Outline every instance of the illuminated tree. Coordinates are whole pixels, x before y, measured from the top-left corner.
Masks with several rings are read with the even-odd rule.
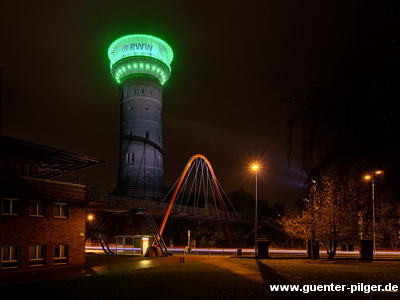
[[[338,181],[333,180],[323,176],[319,182],[311,186],[309,196],[305,201],[305,210],[299,214],[286,216],[281,219],[281,223],[286,231],[294,237],[308,239],[314,234],[316,239],[322,243],[326,250],[329,261],[335,258],[337,247],[341,241],[354,241],[358,236],[357,190],[351,186],[345,186]]]
[[[393,250],[397,250],[398,246],[400,243],[400,207],[399,203],[392,204],[387,202],[384,202],[379,205],[377,217],[376,233],[377,243],[384,245],[389,243]]]

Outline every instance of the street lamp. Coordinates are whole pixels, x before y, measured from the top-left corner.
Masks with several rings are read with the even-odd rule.
[[[376,175],[382,175],[383,173],[383,171],[379,170],[372,172],[372,175],[369,174],[364,176],[364,179],[369,181],[370,180],[371,180],[372,192],[372,220],[373,242],[373,252],[375,256],[376,248],[376,237],[375,230],[376,232],[375,215],[375,179]]]
[[[257,206],[258,198],[258,173],[259,165],[257,164],[253,164],[252,167],[252,169],[255,173],[255,226],[254,231],[255,243],[255,247],[254,245],[255,251],[255,257],[257,257],[257,238],[258,212]]]
[[[94,215],[91,213],[90,212],[87,216],[87,220],[89,221],[93,221],[94,219]]]

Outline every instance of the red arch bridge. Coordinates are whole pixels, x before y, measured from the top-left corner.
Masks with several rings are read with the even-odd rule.
[[[214,221],[224,222],[229,242],[231,241],[228,222],[255,222],[254,215],[242,214],[238,213],[233,206],[216,177],[210,162],[204,155],[198,154],[191,157],[185,167],[182,173],[170,191],[161,202],[143,199],[136,199],[111,195],[107,193],[88,189],[87,192],[87,210],[92,211],[104,211],[112,213],[108,217],[98,221],[89,229],[86,238],[95,235],[106,253],[112,253],[102,233],[102,229],[106,226],[115,215],[121,215],[142,213],[144,216],[151,230],[154,237],[154,245],[159,247],[164,256],[169,254],[162,236],[166,224],[169,218],[177,218],[193,220]],[[270,226],[277,227],[276,222],[269,218],[260,218],[260,223],[269,223]],[[160,227],[155,224],[153,217],[161,217],[162,221]]]

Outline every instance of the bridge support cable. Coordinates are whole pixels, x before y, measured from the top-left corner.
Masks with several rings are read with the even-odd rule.
[[[152,246],[159,247],[164,257],[165,256],[171,256],[172,254],[168,251],[167,246],[161,235],[155,222],[152,216],[147,210],[143,209],[136,209],[142,213],[153,235],[154,239]]]
[[[106,254],[113,254],[113,250],[112,252],[102,232],[100,231],[96,231],[95,234],[103,250]]]
[[[227,205],[224,201],[221,192],[222,188],[219,183],[216,177],[213,169],[209,161],[204,155],[196,154],[190,158],[177,182],[173,188],[173,192],[165,212],[164,217],[160,226],[159,229],[160,234],[162,235],[167,221],[171,213],[172,208],[176,201],[180,202],[183,205],[183,197],[185,197],[185,191],[188,185],[188,181],[192,171],[196,171],[193,175],[193,181],[189,188],[187,198],[185,205],[185,210],[190,201],[190,197],[193,196],[193,202],[195,205],[195,211],[198,208],[201,197],[204,197],[204,204],[206,213],[208,214],[209,206],[207,197],[212,196],[214,204],[213,213],[216,213],[219,218],[222,211],[224,216],[227,216],[226,221],[233,219],[232,213],[227,209]],[[227,236],[230,244],[232,244],[229,228],[226,222]],[[239,218],[239,216],[228,199],[229,204],[233,209],[235,217]],[[199,190],[204,187],[203,191]],[[227,198],[226,194],[223,195]]]
[[[165,242],[162,237],[154,220],[152,215],[145,209],[137,208],[139,209],[133,209],[128,212],[124,213],[113,213],[106,216],[101,219],[95,224],[93,228],[89,229],[86,235],[86,240],[93,236],[95,236],[99,242],[99,243],[103,250],[107,254],[113,254],[113,251],[109,247],[108,243],[103,235],[102,231],[105,226],[110,223],[113,218],[118,215],[130,215],[139,213],[142,213],[151,231],[154,238],[153,245],[160,248],[161,252],[164,256],[168,256],[172,255],[168,250]]]
[[[168,256],[172,255],[168,250],[166,244],[161,235],[156,224],[152,215],[145,209],[139,208],[135,208],[137,209],[133,209],[128,212],[124,213],[118,213],[118,215],[131,215],[139,213],[142,213],[151,231],[154,238],[154,240],[152,246],[159,247],[161,251],[164,256]]]
[[[222,188],[222,186],[216,177],[216,180],[220,190],[222,190],[223,194],[224,194],[225,198],[229,203],[230,207],[233,211],[237,218],[240,219],[239,215],[233,205],[230,201],[228,196],[227,196],[225,192]],[[223,203],[225,207],[225,210],[228,211],[228,208],[225,202],[225,200]]]
[[[97,222],[93,228],[89,229],[86,235],[86,242],[91,236],[96,236],[97,239],[104,252],[107,254],[113,254],[113,251],[110,250],[108,243],[103,234],[102,231],[105,226],[110,223],[113,218],[114,218],[115,214],[111,214],[104,217]]]

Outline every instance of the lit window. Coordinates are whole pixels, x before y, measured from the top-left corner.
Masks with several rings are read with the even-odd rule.
[[[59,218],[67,218],[67,204],[65,203],[54,203],[54,217]]]
[[[2,269],[17,268],[19,267],[20,255],[20,248],[19,246],[11,245],[3,245],[5,246],[1,246],[1,263],[0,268]]]
[[[20,203],[18,199],[17,199],[6,198],[2,199],[2,214],[5,215],[19,215],[19,213]]]
[[[31,201],[30,204],[30,216],[39,217],[43,217],[45,214],[45,205],[43,201]]]
[[[59,244],[54,246],[54,263],[55,265],[66,264],[68,263],[68,245],[64,244]]]
[[[33,245],[29,246],[29,265],[32,267],[40,266],[44,266],[45,264],[45,245]]]

